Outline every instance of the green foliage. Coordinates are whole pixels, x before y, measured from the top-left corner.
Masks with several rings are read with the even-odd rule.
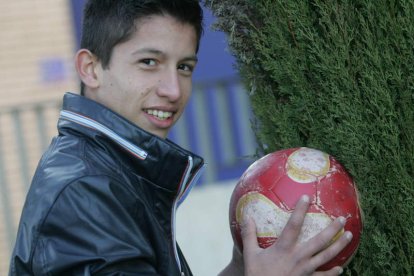
[[[357,254],[345,272],[349,275],[413,275],[414,257],[414,0],[408,0],[305,1],[257,0],[206,0],[205,5],[212,9],[218,19],[216,26],[228,34],[230,46],[237,60],[237,66],[250,93],[254,111],[258,121],[255,130],[264,152],[299,146],[306,146],[321,149],[331,154],[347,167],[359,188],[365,219],[365,227],[360,247]]]

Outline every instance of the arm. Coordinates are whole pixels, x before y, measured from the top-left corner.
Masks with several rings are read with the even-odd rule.
[[[143,209],[137,204],[140,204],[131,191],[124,186],[112,179],[104,176],[95,176],[79,179],[67,186],[56,200],[40,230],[39,239],[34,255],[33,265],[37,275],[62,275],[67,273],[73,275],[117,275],[121,272],[125,275],[156,275],[155,267],[156,257],[143,225],[146,221],[145,214],[140,214],[140,220],[133,219],[137,216],[137,210]]]
[[[280,237],[273,245],[265,249],[260,248],[257,241],[255,224],[252,219],[248,220],[242,227],[242,236],[244,249],[243,256],[234,249],[232,259],[228,266],[220,273],[220,276],[233,275],[243,275],[247,276],[256,275],[295,275],[338,275],[342,272],[342,268],[337,267],[325,272],[315,272],[316,269],[337,255],[349,242],[352,238],[351,232],[346,232],[330,246],[326,247],[335,235],[343,228],[345,221],[341,218],[337,218],[334,222],[318,235],[303,244],[296,243],[309,205],[309,198],[303,197],[297,204],[295,209]]]
[[[242,255],[234,245],[233,248],[232,258],[229,264],[220,272],[218,276],[239,276],[244,275],[244,268],[243,257]]]

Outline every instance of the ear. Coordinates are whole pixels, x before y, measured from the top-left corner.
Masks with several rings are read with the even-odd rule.
[[[95,88],[99,87],[99,80],[97,76],[96,67],[98,63],[96,56],[86,49],[80,49],[76,54],[75,59],[75,63],[76,69],[81,80],[85,84],[86,88]]]

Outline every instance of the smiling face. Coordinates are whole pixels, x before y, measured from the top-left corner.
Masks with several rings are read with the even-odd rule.
[[[77,68],[82,80],[85,84],[85,95],[118,113],[136,125],[153,134],[163,138],[167,136],[169,130],[182,114],[191,94],[192,84],[192,73],[197,62],[196,54],[197,38],[195,30],[191,25],[180,22],[170,16],[156,15],[147,17],[137,22],[135,31],[129,40],[116,45],[113,49],[109,65],[105,70],[101,63],[92,56],[88,59],[87,55],[92,53],[86,50],[79,51],[77,55]]]

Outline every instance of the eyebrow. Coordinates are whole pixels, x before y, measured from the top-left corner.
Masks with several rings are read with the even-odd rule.
[[[198,62],[198,57],[195,55],[187,57],[186,57],[181,60],[182,61],[192,61],[196,63]]]
[[[165,53],[157,49],[153,48],[141,48],[143,49],[139,49],[133,52],[132,55],[143,54],[153,54],[159,56],[165,56]],[[185,57],[180,61],[192,61],[197,63],[198,62],[198,58],[196,55],[193,55]]]
[[[152,48],[142,48],[140,49],[139,49],[133,52],[132,55],[140,54],[145,53],[149,53],[157,55],[164,55],[162,51]]]

